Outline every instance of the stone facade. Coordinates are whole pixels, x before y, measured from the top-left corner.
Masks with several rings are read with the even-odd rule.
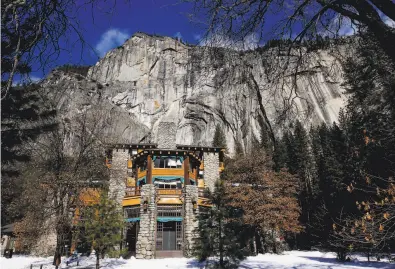
[[[184,211],[183,228],[184,236],[183,249],[183,253],[185,257],[190,257],[193,255],[192,250],[193,250],[194,240],[197,236],[198,220],[197,215],[199,214],[199,210],[197,205],[198,199],[198,186],[190,185],[185,186],[184,203]],[[194,210],[194,203],[196,203],[196,207]]]
[[[176,149],[176,141],[177,127],[176,123],[172,122],[160,122],[158,128],[157,140],[158,148],[165,149]]]
[[[121,206],[123,198],[125,194],[125,182],[127,175],[127,163],[129,156],[128,150],[118,149],[114,149],[112,153],[112,161],[110,173],[109,192],[110,197],[116,200]]]
[[[155,258],[156,236],[156,201],[155,194],[156,196],[155,186],[152,184],[147,184],[142,186],[141,193],[140,216],[140,229],[138,234],[138,238],[136,246],[136,258],[146,259],[150,259]],[[144,208],[145,201],[147,204],[147,209]]]
[[[209,188],[211,192],[213,192],[215,187],[215,183],[219,178],[220,177],[219,170],[219,153],[208,152],[204,152],[203,156],[204,164],[204,175],[205,187]]]

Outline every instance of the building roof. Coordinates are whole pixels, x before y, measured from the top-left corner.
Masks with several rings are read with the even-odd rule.
[[[157,148],[157,144],[151,143],[141,143],[137,144],[108,144],[107,147],[109,149],[150,149]]]
[[[197,161],[201,162],[202,161],[198,155],[193,151],[191,150],[171,149],[148,149],[141,152],[140,152],[132,157],[135,160],[141,158],[139,157],[145,156],[149,154],[156,154],[163,155],[172,154],[180,156],[184,156],[186,155],[194,157]]]
[[[188,150],[200,151],[207,152],[219,152],[225,150],[225,148],[217,147],[200,146],[194,145],[180,145],[178,144],[176,145],[177,149]]]

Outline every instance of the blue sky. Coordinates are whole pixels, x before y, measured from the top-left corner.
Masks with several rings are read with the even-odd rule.
[[[107,52],[111,49],[121,45],[137,31],[174,37],[179,37],[189,43],[196,44],[199,38],[204,32],[203,27],[195,23],[191,23],[188,18],[187,13],[191,11],[190,7],[187,3],[178,4],[173,0],[154,0],[138,1],[134,0],[126,1],[116,1],[117,5],[113,10],[112,15],[105,12],[111,9],[105,3],[100,6],[92,7],[88,6],[76,13],[86,43],[83,48],[79,43],[74,44],[77,38],[75,34],[69,35],[62,42],[63,47],[67,47],[70,50],[62,52],[56,61],[53,61],[49,67],[43,70],[33,66],[33,71],[31,75],[31,80],[36,80],[43,77],[55,67],[60,65],[67,64],[93,65]]]
[[[188,43],[197,44],[204,33],[204,25],[191,22],[188,18],[188,13],[192,12],[191,5],[187,3],[182,3],[178,0],[119,0],[106,2],[116,2],[115,8],[109,3],[103,3],[99,6],[92,7],[86,6],[78,11],[72,13],[76,16],[86,43],[82,48],[81,43],[76,42],[76,34],[70,34],[60,41],[62,47],[69,49],[66,51],[62,51],[59,57],[43,70],[38,67],[33,65],[33,71],[30,78],[34,81],[46,76],[54,67],[65,64],[93,65],[110,50],[122,44],[137,31],[174,37],[179,37]],[[267,17],[266,24],[272,25],[276,19],[275,15]],[[353,34],[349,25],[343,29],[345,35]],[[251,43],[255,42],[254,37],[250,37]],[[106,13],[110,10],[112,10],[111,14]]]

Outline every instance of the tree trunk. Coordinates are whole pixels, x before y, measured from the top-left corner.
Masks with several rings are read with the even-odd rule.
[[[220,268],[224,268],[224,263],[223,250],[223,246],[222,229],[222,222],[220,217],[218,222],[219,224],[219,246],[220,262]]]
[[[96,269],[99,269],[100,265],[100,261],[99,263],[100,257],[100,252],[98,251],[96,251]]]
[[[55,265],[55,268],[58,269],[59,266],[61,262],[61,251],[62,241],[62,236],[58,234],[60,233],[57,230],[57,234],[56,247],[54,257],[53,265]]]

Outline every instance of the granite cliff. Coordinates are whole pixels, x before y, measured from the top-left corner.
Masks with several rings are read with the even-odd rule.
[[[235,141],[240,141],[244,148],[249,147],[254,137],[260,139],[261,128],[271,128],[275,134],[280,134],[292,120],[300,119],[307,128],[312,124],[329,123],[337,121],[339,109],[343,106],[346,100],[342,86],[342,70],[338,55],[346,50],[334,45],[327,48],[310,51],[300,49],[303,53],[304,57],[292,56],[284,52],[284,56],[275,56],[272,50],[235,51],[230,49],[191,46],[169,37],[153,36],[141,33],[137,33],[119,47],[109,52],[83,75],[59,70],[52,72],[43,83],[43,88],[50,89],[52,98],[56,98],[63,117],[72,118],[73,114],[87,109],[104,108],[110,116],[111,131],[116,142],[136,143],[141,142],[156,142],[159,133],[158,127],[160,122],[173,122],[177,125],[176,144],[211,145],[216,124],[220,124],[226,134],[229,151],[233,152]],[[286,66],[283,72],[278,72],[278,66]]]

